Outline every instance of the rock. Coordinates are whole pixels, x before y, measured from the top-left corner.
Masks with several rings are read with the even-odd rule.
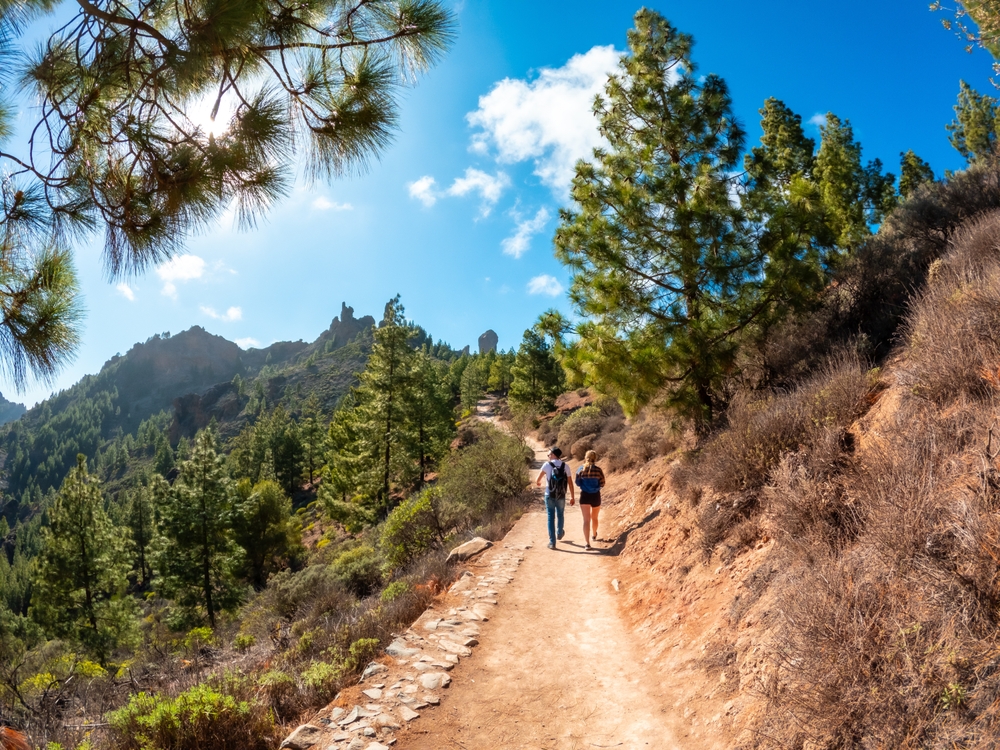
[[[371,727],[365,727],[362,732],[363,735],[367,737],[372,737],[376,736],[376,731]]]
[[[498,344],[498,335],[491,329],[489,329],[479,336],[478,342],[479,352],[482,355],[491,351],[495,351]]]
[[[351,742],[346,748],[346,750],[362,750],[365,746],[365,741],[360,738],[354,738]]]
[[[459,664],[459,659],[458,655],[452,654],[447,654],[444,659],[454,664]]]
[[[373,718],[373,723],[380,728],[391,730],[395,730],[400,728],[398,721],[393,716],[383,713]]]
[[[355,707],[342,719],[337,722],[339,726],[346,726],[351,723],[355,722],[359,717],[359,712],[357,707]]]
[[[420,682],[423,687],[428,690],[434,690],[448,686],[451,681],[451,677],[445,672],[426,673],[420,677]]]
[[[378,742],[373,742],[369,744],[365,750],[390,750],[387,746],[382,744]]]
[[[488,613],[485,607],[479,607],[478,605],[472,609],[479,617],[481,621],[488,621],[489,617]]]
[[[305,724],[300,726],[282,742],[280,748],[290,748],[293,750],[305,750],[316,744],[319,740],[322,734],[322,729],[310,724]]]
[[[382,696],[382,690],[376,688],[372,688],[361,691],[363,694],[373,700],[380,700]]]
[[[620,590],[619,585],[619,583],[617,579],[613,579],[611,583],[612,586],[617,593]]]
[[[437,695],[427,694],[421,697],[422,700],[431,705],[435,705],[435,706],[440,704],[440,699]]]
[[[439,642],[440,648],[453,654],[456,654],[462,656],[470,656],[472,652],[470,648],[450,641],[443,640]]]
[[[406,706],[401,706],[399,709],[399,714],[405,722],[409,722],[419,717],[419,714],[415,711],[411,709]]]
[[[466,610],[461,613],[461,615],[464,619],[474,621],[482,621],[484,617],[473,610]]]
[[[362,675],[362,680],[379,673],[388,671],[388,668],[384,665],[377,662],[371,662],[365,669]]]
[[[480,537],[477,537],[453,549],[447,558],[447,562],[460,561],[465,561],[477,555],[492,546],[492,542]]]
[[[412,665],[414,669],[420,672],[427,671],[433,669],[433,667],[430,663],[424,662],[419,662]]]
[[[403,693],[410,695],[416,693],[418,689],[416,685],[408,685],[403,688]]]
[[[461,645],[471,648],[479,645],[479,640],[473,637],[471,637],[463,641]]]
[[[340,718],[346,713],[345,709],[341,707],[334,707],[332,710],[329,718],[335,722]]]
[[[351,735],[345,732],[341,731],[332,735],[330,738],[332,741],[337,742],[345,741],[351,739]]]
[[[395,639],[384,651],[389,655],[401,659],[409,658],[420,653],[418,649],[409,648],[406,644],[406,642],[400,639]]]
[[[441,621],[438,617],[437,619],[433,619],[429,620],[424,624],[424,628],[429,631],[435,631]]]

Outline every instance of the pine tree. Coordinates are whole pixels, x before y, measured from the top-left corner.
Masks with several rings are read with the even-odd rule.
[[[197,4],[172,0],[150,4],[125,0],[80,0],[75,15],[60,11],[59,30],[43,43],[15,48],[29,21],[56,8],[45,0],[0,3],[0,60],[23,54],[27,68],[14,87],[5,75],[0,83],[0,242],[0,254],[5,260],[0,280],[0,368],[20,384],[28,370],[47,377],[69,356],[78,341],[79,297],[66,238],[100,229],[104,234],[104,263],[112,278],[138,272],[171,256],[189,235],[216,219],[231,204],[246,227],[289,190],[298,151],[313,176],[335,176],[362,166],[386,147],[398,122],[397,91],[430,65],[450,44],[455,16],[436,0],[367,0],[290,6],[263,3]],[[8,145],[23,96],[39,101],[36,120],[22,124],[34,135],[18,154]],[[211,124],[199,121],[192,108],[211,101]]]
[[[222,458],[217,453],[214,434],[207,428],[197,436],[190,458],[182,462],[177,480],[162,501],[160,526],[155,563],[157,575],[154,586],[165,598],[172,599],[179,608],[182,617],[200,619],[198,612],[203,612],[211,627],[215,627],[218,613],[237,604],[240,593],[234,573],[242,562],[240,551],[233,538],[232,527],[233,501],[230,483],[225,472]]]
[[[426,481],[426,475],[447,450],[455,431],[454,417],[447,380],[448,368],[444,363],[437,362],[424,352],[418,352],[415,357],[405,401],[405,419],[409,436],[408,453],[415,458],[419,468],[418,487]]]
[[[553,408],[556,398],[564,389],[565,377],[561,367],[553,355],[551,349],[543,336],[535,329],[529,329],[524,332],[523,339],[511,369],[512,380],[508,398],[512,406],[531,409],[537,412],[545,412]]]
[[[129,639],[135,628],[135,607],[126,591],[129,566],[126,533],[112,524],[104,510],[104,502],[97,481],[87,473],[85,456],[80,454],[77,465],[65,480],[54,503],[47,511],[49,525],[42,530],[44,545],[40,556],[31,614],[55,636],[69,639],[82,645],[104,665],[116,647]]]
[[[291,501],[277,482],[265,480],[253,485],[245,478],[236,483],[233,522],[234,539],[244,550],[245,569],[247,578],[258,591],[264,587],[269,573],[277,569],[277,564],[284,559],[300,545],[298,519],[293,519]]]
[[[313,393],[307,398],[303,408],[303,417],[300,424],[299,433],[303,451],[303,460],[309,482],[313,481],[319,468],[319,461],[324,449],[325,436],[321,421],[319,398]]]
[[[742,209],[732,199],[745,133],[734,117],[727,85],[717,75],[699,76],[691,57],[692,38],[677,31],[657,13],[640,9],[628,37],[629,51],[594,106],[608,148],[595,150],[593,162],[578,162],[572,188],[573,208],[563,211],[555,240],[557,256],[574,271],[570,297],[584,321],[574,356],[585,363],[589,378],[633,412],[670,383],[669,402],[710,420],[713,410],[712,387],[734,358],[733,335],[754,319],[759,310],[755,281],[762,273],[762,260],[754,246]],[[516,374],[511,397],[519,381]]]
[[[963,80],[960,84],[958,100],[954,108],[957,117],[947,127],[950,143],[970,164],[979,161],[992,159],[1000,153],[1000,142],[997,134],[999,109],[997,98],[980,94]]]
[[[405,422],[405,395],[409,387],[412,367],[415,354],[408,342],[410,332],[405,320],[404,310],[398,296],[386,304],[384,317],[374,336],[372,350],[355,395],[357,405],[354,410],[358,439],[355,445],[368,475],[362,479],[361,484],[379,514],[388,511],[393,484],[410,482],[416,472],[407,460],[405,446],[408,439]]]
[[[899,194],[904,199],[908,198],[920,185],[935,182],[935,176],[931,166],[911,150],[900,154],[901,160],[901,173],[899,183]]]
[[[498,393],[501,395],[506,395],[510,387],[512,378],[511,369],[515,360],[515,353],[513,349],[507,352],[501,352],[496,358],[490,368],[487,386],[490,391]]]
[[[827,220],[834,232],[839,246],[849,252],[855,250],[872,235],[871,225],[880,223],[885,214],[895,206],[894,174],[883,174],[881,162],[876,159],[863,166],[861,161],[862,147],[854,138],[851,123],[828,112],[825,124],[821,126],[821,144],[816,157],[814,175],[827,215]]]
[[[129,492],[125,505],[125,518],[131,534],[135,556],[134,565],[140,588],[145,588],[150,584],[153,575],[151,554],[153,542],[157,534],[155,510],[170,490],[164,479],[157,475],[150,478],[148,483]]]

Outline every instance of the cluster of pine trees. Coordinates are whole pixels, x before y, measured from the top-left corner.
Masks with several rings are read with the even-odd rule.
[[[575,384],[591,384],[616,397],[631,414],[654,399],[707,424],[725,403],[724,381],[736,372],[743,349],[761,349],[773,329],[790,314],[810,307],[843,263],[869,239],[889,210],[935,176],[928,164],[911,151],[901,154],[901,177],[885,172],[879,159],[865,162],[849,121],[830,113],[824,118],[819,144],[804,134],[801,117],[777,99],[768,99],[761,110],[761,142],[746,153],[744,129],[735,117],[726,81],[716,75],[701,76],[692,57],[693,40],[654,11],[640,10],[628,35],[628,50],[593,108],[607,146],[576,166],[571,207],[563,211],[555,239],[556,254],[574,274],[570,295],[580,322],[572,324],[551,313],[541,323],[553,336]],[[974,155],[993,149],[982,124],[996,115],[996,102],[964,89],[953,140]]]

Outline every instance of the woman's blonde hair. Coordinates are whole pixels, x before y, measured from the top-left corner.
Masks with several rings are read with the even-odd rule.
[[[592,450],[588,450],[585,455],[584,462],[585,467],[591,467],[596,463],[597,457],[596,451]]]

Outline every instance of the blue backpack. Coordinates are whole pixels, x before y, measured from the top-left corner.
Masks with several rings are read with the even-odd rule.
[[[578,470],[576,479],[576,483],[580,488],[582,492],[590,494],[598,494],[601,490],[599,477],[586,477],[580,476],[583,470],[582,465]]]

